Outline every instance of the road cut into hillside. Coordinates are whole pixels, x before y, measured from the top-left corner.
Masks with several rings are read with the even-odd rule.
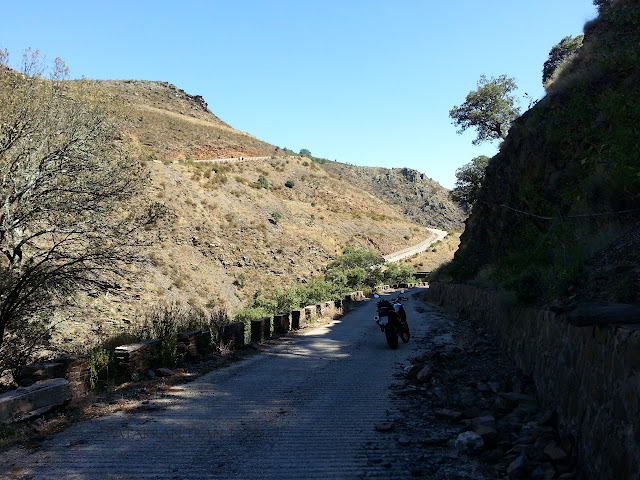
[[[396,399],[390,389],[399,370],[410,365],[410,359],[420,353],[421,342],[412,340],[395,350],[389,349],[380,330],[373,320],[376,306],[374,301],[365,299],[357,309],[325,326],[284,338],[280,344],[226,367],[211,372],[188,384],[167,390],[164,394],[129,412],[121,412],[78,423],[47,439],[37,449],[13,448],[0,454],[0,478],[105,480],[114,479],[280,479],[406,478],[409,472],[386,470],[371,459],[372,452],[387,445],[385,434],[375,430],[386,421],[387,412],[395,409]],[[419,300],[411,298],[405,304],[414,339],[429,337],[435,315],[424,311]],[[402,294],[409,296],[422,290],[412,289]]]
[[[444,240],[448,232],[431,228],[427,228],[431,235],[425,240],[416,245],[384,256],[385,262],[396,262],[425,251],[435,243]]]

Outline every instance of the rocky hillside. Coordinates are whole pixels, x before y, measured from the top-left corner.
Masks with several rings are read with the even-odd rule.
[[[397,212],[419,224],[449,230],[462,231],[467,214],[459,205],[451,200],[449,196],[449,191],[426,175],[415,170],[406,168],[396,168],[390,169],[375,167],[358,167],[335,162],[328,162],[322,165],[327,170],[338,174],[340,178],[370,193],[390,205]]]
[[[158,160],[145,162],[151,173],[150,198],[168,207],[172,216],[168,226],[158,233],[160,239],[144,253],[150,262],[138,274],[122,280],[122,297],[85,298],[86,313],[66,331],[66,342],[85,337],[93,326],[86,322],[87,318],[101,319],[102,328],[120,328],[136,321],[149,307],[162,302],[189,304],[200,308],[218,306],[224,307],[231,313],[252,300],[257,292],[306,282],[321,273],[322,267],[341,254],[345,247],[350,246],[386,254],[420,242],[430,235],[425,228],[403,218],[382,201],[340,179],[335,174],[325,171],[305,157],[294,156],[260,160],[221,162],[162,162]],[[269,187],[264,189],[258,181],[262,175]]]
[[[634,303],[640,302],[640,271],[635,260],[640,214],[640,155],[637,126],[640,120],[640,54],[637,46],[640,42],[640,7],[636,1],[621,0],[604,9],[597,19],[585,25],[584,46],[549,89],[546,97],[514,123],[499,153],[492,159],[487,169],[485,182],[461,240],[461,246],[453,262],[443,273],[456,281],[471,281],[499,286],[515,292],[521,301],[532,303],[546,302],[561,298],[597,298]]]

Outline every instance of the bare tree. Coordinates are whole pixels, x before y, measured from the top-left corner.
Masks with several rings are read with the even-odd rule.
[[[20,73],[7,67],[8,52],[4,49],[0,54],[0,211],[0,375],[4,358],[18,354],[16,348],[24,350],[46,339],[48,316],[56,309],[70,305],[73,294],[79,291],[106,291],[114,289],[118,277],[125,274],[129,265],[139,260],[138,253],[145,242],[142,232],[163,214],[163,207],[156,205],[148,206],[132,201],[143,189],[147,178],[142,165],[133,158],[119,139],[123,124],[116,111],[92,89],[90,81],[63,81],[68,72],[63,62],[56,58],[49,80],[43,77],[44,68],[37,51],[26,50]]]

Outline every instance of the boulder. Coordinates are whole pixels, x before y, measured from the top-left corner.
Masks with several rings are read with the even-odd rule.
[[[459,434],[455,441],[455,445],[457,450],[462,453],[477,453],[481,451],[484,447],[484,442],[481,436],[471,431],[467,431]]]

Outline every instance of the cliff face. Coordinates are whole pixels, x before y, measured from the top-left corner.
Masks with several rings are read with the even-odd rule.
[[[640,42],[640,7],[636,0],[617,1],[597,19],[586,25],[584,46],[575,59],[549,89],[546,97],[514,123],[500,151],[490,162],[479,198],[467,222],[460,249],[446,272],[456,281],[481,280],[516,291],[521,300],[532,302],[563,295],[579,286],[587,262],[623,234],[628,234],[640,217],[640,121],[640,55],[637,46]]]

